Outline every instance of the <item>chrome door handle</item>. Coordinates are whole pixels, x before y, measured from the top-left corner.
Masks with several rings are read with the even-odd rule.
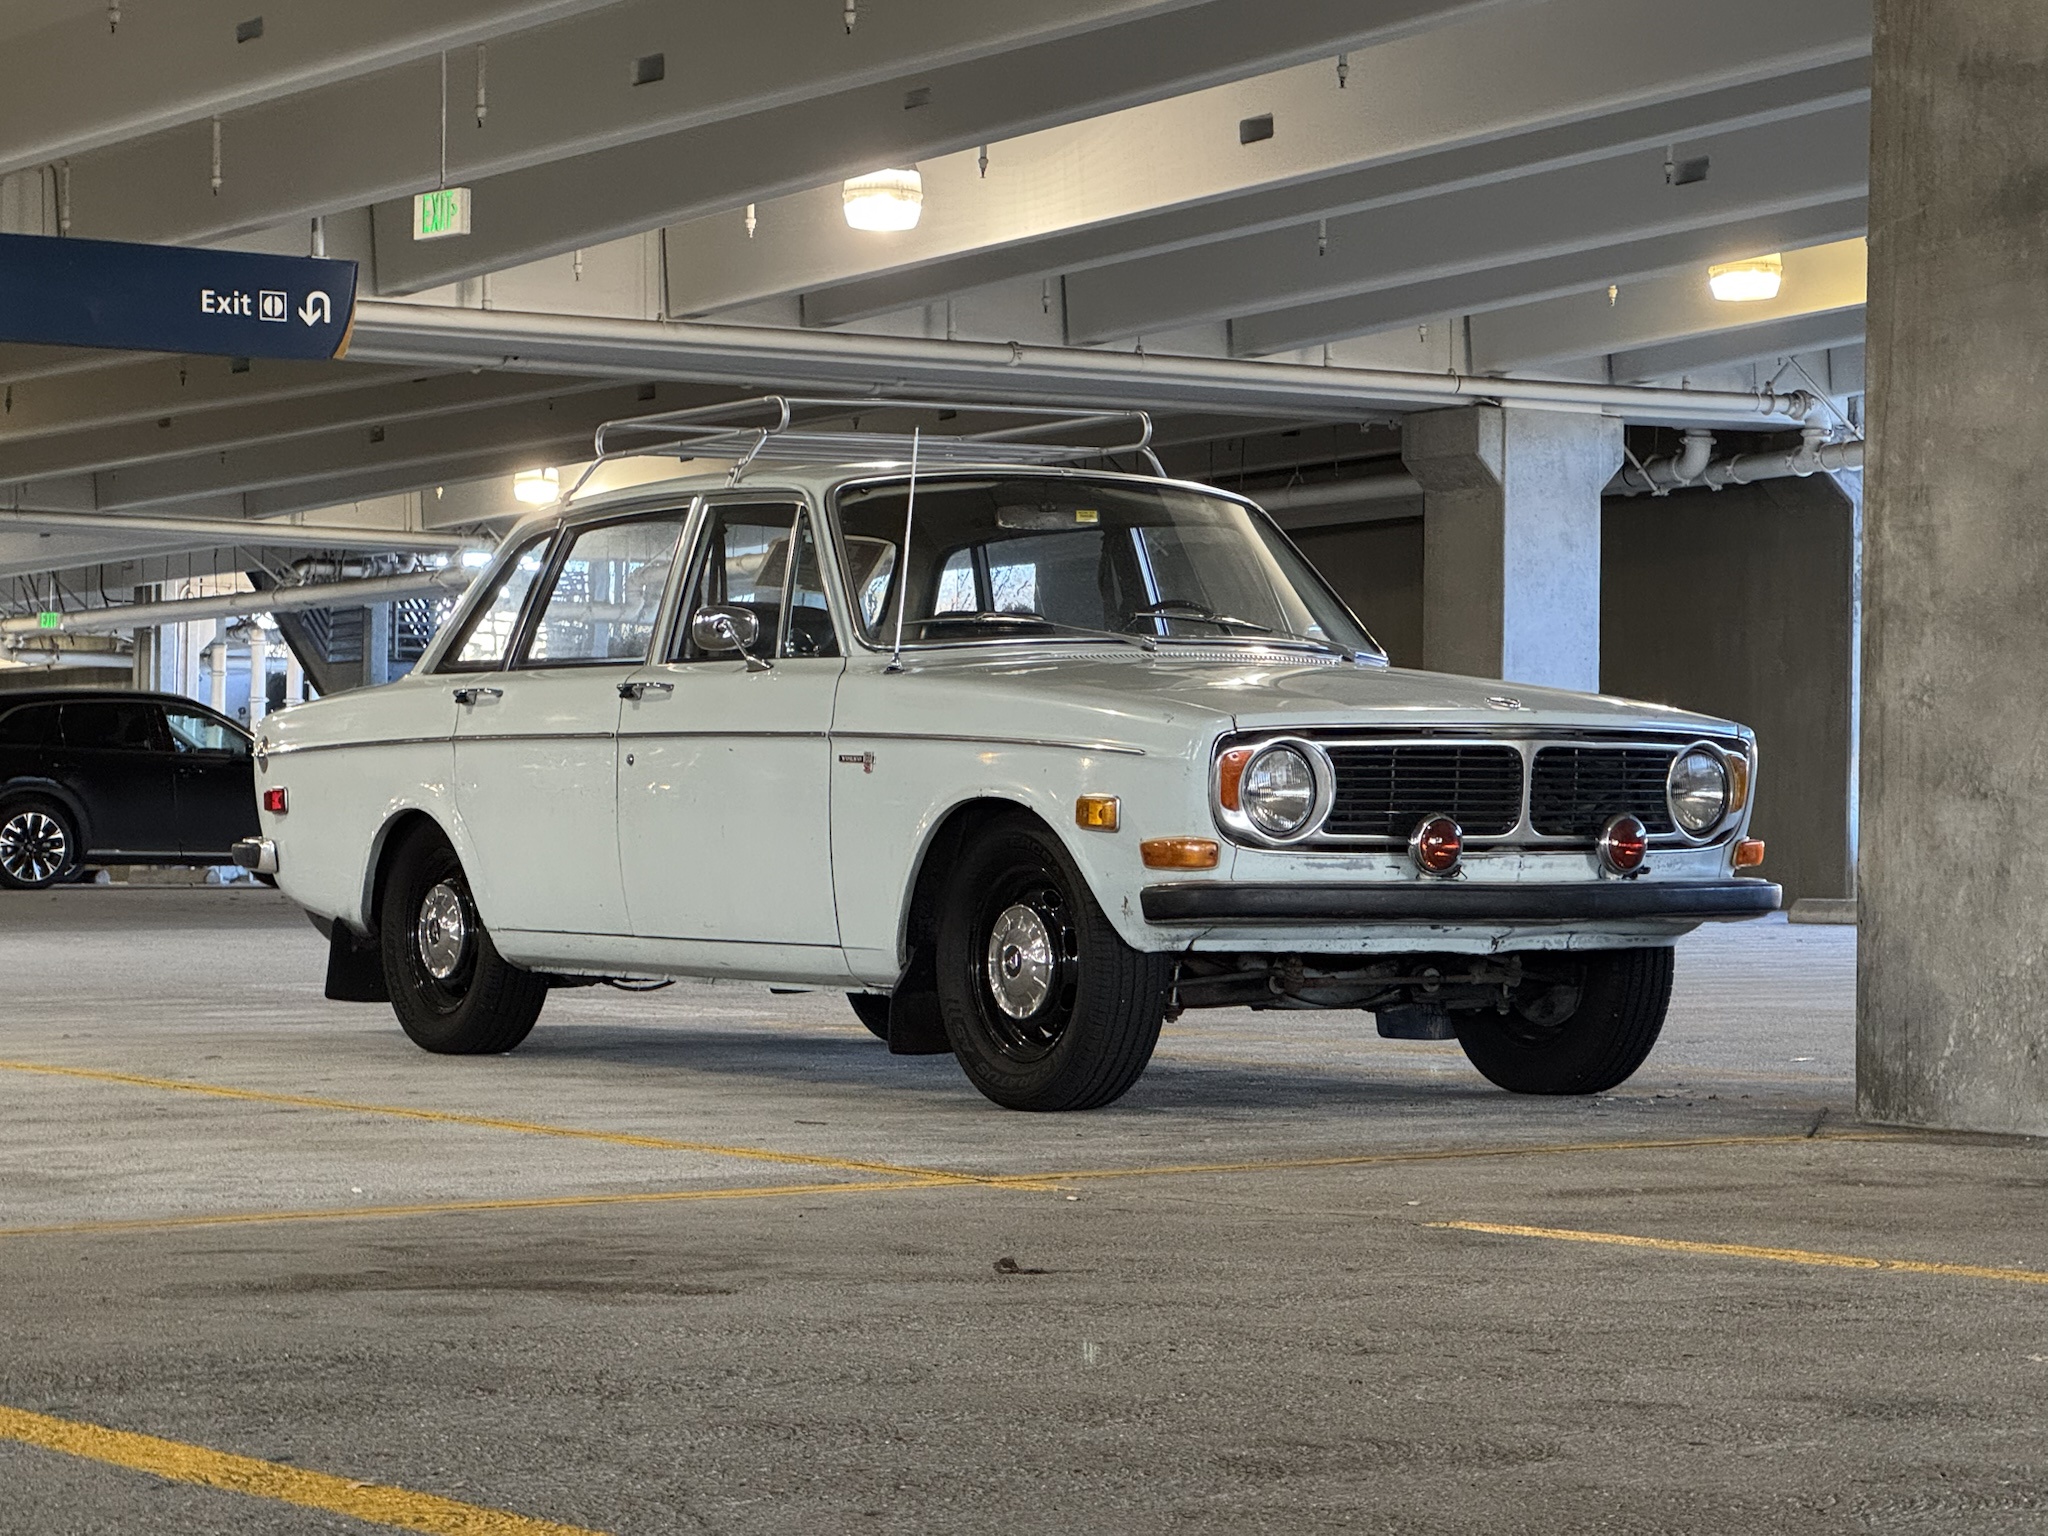
[[[656,692],[664,695],[673,693],[675,687],[672,683],[661,681],[631,681],[619,683],[617,692],[621,698],[637,701],[643,700],[647,692]]]
[[[468,686],[453,689],[453,697],[458,704],[473,705],[482,697],[499,698],[503,696],[503,689],[487,686]]]

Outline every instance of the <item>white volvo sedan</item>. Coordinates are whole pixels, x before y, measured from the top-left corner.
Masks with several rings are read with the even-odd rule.
[[[328,996],[390,1003],[408,1036],[431,1052],[503,1053],[527,1036],[551,987],[606,979],[716,977],[847,991],[859,1017],[897,1053],[951,1052],[986,1097],[1019,1110],[1082,1109],[1116,1100],[1144,1070],[1164,1019],[1200,1007],[1363,1009],[1385,1037],[1457,1041],[1483,1075],[1517,1093],[1599,1093],[1630,1077],[1657,1040],[1670,990],[1673,941],[1700,923],[1774,910],[1778,887],[1737,873],[1763,857],[1746,833],[1756,769],[1753,736],[1741,726],[1646,704],[1394,669],[1360,623],[1256,505],[1200,484],[1066,467],[1000,443],[926,443],[923,462],[810,463],[777,447],[725,475],[640,485],[534,518],[512,532],[411,676],[270,716],[256,748],[263,834],[236,851],[304,906],[330,937]]]

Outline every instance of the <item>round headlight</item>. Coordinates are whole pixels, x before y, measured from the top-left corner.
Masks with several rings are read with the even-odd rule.
[[[1308,825],[1316,807],[1317,792],[1314,770],[1303,752],[1283,744],[1258,753],[1246,766],[1239,787],[1239,802],[1245,814],[1260,831],[1272,837],[1291,837]]]
[[[1720,822],[1728,810],[1730,798],[1730,782],[1726,767],[1718,754],[1703,746],[1696,746],[1681,753],[1673,762],[1667,778],[1667,802],[1674,821],[1686,833],[1695,837],[1704,836]]]

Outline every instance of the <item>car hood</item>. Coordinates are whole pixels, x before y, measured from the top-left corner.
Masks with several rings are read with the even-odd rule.
[[[1749,735],[1747,729],[1728,721],[1647,702],[1430,672],[1344,662],[1306,661],[1296,653],[1205,650],[1195,654],[1132,651],[1013,653],[1002,658],[958,653],[920,657],[914,669],[935,677],[950,673],[1015,705],[1078,706],[1099,717],[1148,718],[1187,725],[1198,720],[1236,729],[1362,726],[1425,729],[1464,726],[1498,729],[1664,730]]]

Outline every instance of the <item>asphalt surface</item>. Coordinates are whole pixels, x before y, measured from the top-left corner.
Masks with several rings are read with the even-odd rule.
[[[1678,993],[1662,1044],[1631,1084],[1598,1100],[1519,1100],[1490,1088],[1450,1045],[1378,1041],[1365,1014],[1188,1014],[1125,1101],[1087,1116],[1023,1117],[987,1105],[946,1058],[889,1058],[837,996],[686,983],[661,993],[558,992],[519,1052],[478,1061],[429,1057],[406,1042],[385,1007],[325,1003],[318,936],[272,892],[95,888],[0,898],[0,1532],[360,1532],[346,1489],[392,1489],[385,1526],[522,1536],[549,1523],[628,1536],[670,1532],[2043,1532],[2048,1520],[2048,1149],[2038,1143],[1900,1133],[1854,1121],[1852,929],[1766,923],[1702,931],[1680,947]],[[62,1426],[99,1425],[175,1443],[163,1452]],[[345,1490],[319,1509],[288,1502],[314,1483]]]

